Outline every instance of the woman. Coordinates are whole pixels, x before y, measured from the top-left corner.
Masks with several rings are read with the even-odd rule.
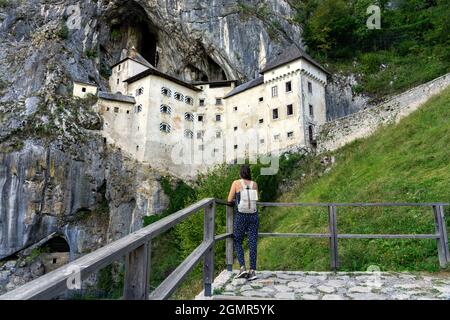
[[[237,180],[233,182],[228,198],[228,202],[235,203],[234,239],[234,242],[240,267],[240,272],[237,278],[245,278],[251,281],[257,279],[256,273],[257,255],[257,247],[259,223],[259,219],[258,210],[254,213],[243,213],[239,212],[238,207],[241,197],[241,192],[244,188],[246,189],[259,190],[256,182],[252,181],[250,167],[246,165],[241,166],[240,174],[241,180]],[[242,244],[244,239],[245,233],[248,233],[248,240],[250,255],[250,270],[248,273],[245,264],[244,252]]]

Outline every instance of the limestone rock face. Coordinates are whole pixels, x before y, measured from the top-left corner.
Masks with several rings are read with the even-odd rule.
[[[101,138],[97,137],[84,144],[78,145],[76,155],[62,151],[54,142],[44,146],[41,142],[27,140],[22,150],[0,155],[0,258],[13,254],[39,241],[54,232],[64,235],[69,245],[72,257],[92,251],[108,242],[118,239],[142,227],[142,218],[149,214],[159,213],[167,204],[167,198],[162,194],[156,173],[143,166],[139,166],[123,158],[120,153],[107,150]]]

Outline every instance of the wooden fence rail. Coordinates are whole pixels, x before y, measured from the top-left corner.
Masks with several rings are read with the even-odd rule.
[[[215,199],[205,199],[108,245],[16,289],[4,295],[0,296],[0,300],[23,300],[52,299],[68,292],[68,288],[73,289],[73,285],[114,262],[125,257],[125,271],[123,299],[132,300],[144,300],[149,299],[160,300],[169,298],[198,263],[203,260],[203,279],[205,296],[212,296],[212,286],[214,275],[214,254],[215,244],[220,241],[226,240],[226,260],[227,270],[232,271],[234,258],[233,251],[233,228],[234,214],[233,207],[224,201]],[[328,233],[323,234],[309,233],[260,233],[260,237],[297,238],[329,238],[331,267],[334,271],[339,268],[338,251],[338,239],[436,239],[440,266],[445,268],[450,262],[450,256],[448,243],[447,226],[445,220],[444,208],[449,203],[310,203],[258,203],[262,207],[324,207],[328,209]],[[435,225],[435,234],[340,234],[337,229],[338,207],[429,207],[433,209]],[[204,213],[204,233],[203,242],[171,274],[149,295],[149,282],[151,270],[151,243],[154,238],[162,234],[202,209]],[[216,209],[218,205],[226,206],[226,233],[221,235],[215,235],[215,223]]]

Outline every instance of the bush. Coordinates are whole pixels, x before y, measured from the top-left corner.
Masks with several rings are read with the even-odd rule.
[[[65,23],[62,23],[57,33],[58,37],[60,37],[62,39],[68,39],[69,35],[69,29]]]

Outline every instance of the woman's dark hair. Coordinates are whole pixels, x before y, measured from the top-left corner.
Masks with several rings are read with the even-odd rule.
[[[252,180],[251,171],[250,167],[247,165],[242,165],[240,171],[240,177],[243,179],[248,180]]]

